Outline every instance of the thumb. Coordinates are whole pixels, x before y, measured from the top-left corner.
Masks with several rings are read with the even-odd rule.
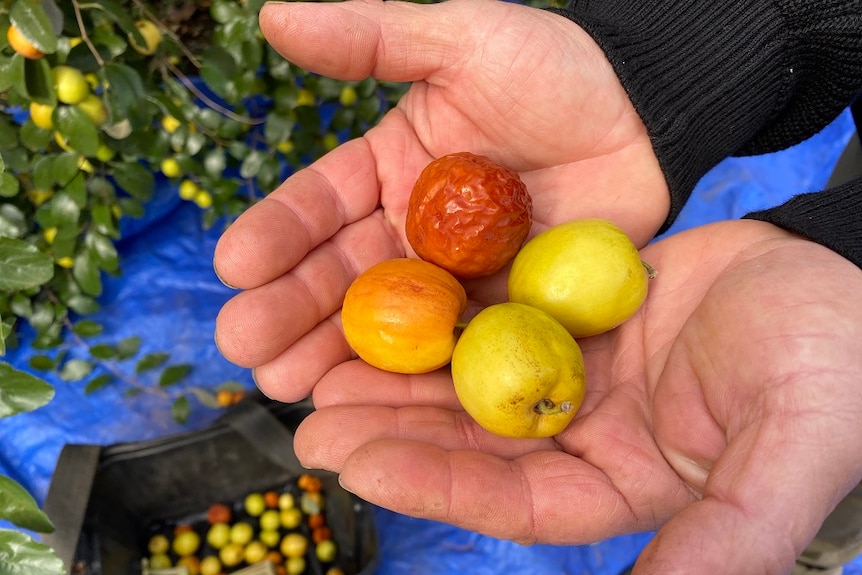
[[[664,525],[641,553],[631,575],[692,575],[722,573],[731,573],[735,575],[785,575],[791,572],[797,555],[797,551],[783,525],[771,525],[761,517],[752,517],[730,503],[714,498],[706,498],[689,506]]]
[[[465,13],[476,9],[477,3],[485,6],[486,2],[461,2],[423,5],[409,2],[385,2],[374,0],[350,0],[339,2],[269,2],[262,7],[259,17],[260,27],[269,44],[289,61],[303,68],[328,77],[343,80],[360,80],[370,76],[386,81],[413,81],[423,79],[455,62],[456,54],[470,48],[460,44],[469,34],[452,34],[452,30],[462,28],[470,19]],[[459,42],[458,50],[454,50],[457,36]]]

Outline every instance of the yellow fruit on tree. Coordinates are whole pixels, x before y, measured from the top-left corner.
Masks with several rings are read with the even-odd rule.
[[[99,86],[101,82],[100,78],[97,74],[93,73],[89,73],[85,75],[86,79],[92,90],[96,90]]]
[[[116,151],[103,142],[98,146],[96,153],[96,157],[99,161],[103,162],[107,162],[111,160],[116,155]]]
[[[54,241],[58,232],[57,227],[50,227],[43,230],[43,236],[48,244],[53,244]]]
[[[323,138],[323,142],[324,148],[328,151],[335,149],[340,143],[337,135],[331,132],[327,132]]]
[[[84,112],[87,117],[91,119],[96,126],[100,126],[106,122],[108,115],[107,109],[101,98],[95,94],[89,93],[77,105],[78,109]]]
[[[79,169],[85,172],[90,173],[94,173],[95,169],[91,162],[83,155],[79,157],[78,164]]]
[[[173,116],[168,115],[162,118],[162,127],[168,134],[172,134],[181,126],[181,122]]]
[[[174,178],[179,176],[183,172],[180,165],[176,158],[169,157],[162,160],[160,164],[160,169],[163,174],[169,178]]]
[[[54,139],[58,146],[65,151],[69,152],[74,151],[69,144],[67,139],[59,132],[54,132]]]
[[[7,40],[9,44],[15,52],[28,59],[38,59],[43,57],[44,53],[39,50],[34,44],[21,33],[17,26],[11,24],[7,30]]]
[[[290,140],[286,140],[281,142],[277,146],[277,150],[283,154],[289,154],[294,151],[295,147],[294,143]]]
[[[178,190],[178,194],[182,199],[190,201],[194,199],[197,194],[200,190],[199,186],[193,181],[188,179],[184,179],[180,184]]]
[[[213,203],[213,199],[211,194],[205,190],[199,190],[195,195],[193,199],[194,203],[201,209],[206,209],[211,207]]]
[[[304,88],[299,90],[296,102],[296,106],[313,106],[315,103],[315,98],[314,93],[307,89]]]
[[[153,22],[149,20],[140,20],[135,23],[136,27],[145,40],[145,44],[141,45],[136,42],[134,36],[130,35],[129,40],[130,44],[134,50],[143,55],[151,55],[155,53],[162,41],[163,35],[158,26]]]
[[[64,65],[58,65],[53,69],[54,85],[58,100],[63,103],[73,105],[82,102],[90,93],[90,87],[83,73],[76,68]]]
[[[52,115],[55,108],[54,106],[43,104],[33,101],[29,105],[30,118],[37,127],[48,130],[53,129],[53,124]]]
[[[27,196],[35,206],[39,206],[52,197],[54,193],[53,190],[49,189],[34,188],[27,191]]]
[[[56,262],[58,266],[68,269],[72,268],[74,265],[74,259],[68,256],[64,256],[66,257],[59,258]]]
[[[346,85],[342,89],[339,96],[339,100],[341,104],[346,107],[350,107],[354,105],[358,98],[357,92],[353,86]]]

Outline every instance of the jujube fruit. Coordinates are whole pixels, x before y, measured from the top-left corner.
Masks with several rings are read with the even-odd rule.
[[[19,29],[15,24],[11,24],[7,30],[7,40],[12,49],[26,59],[41,59],[44,55]]]
[[[542,309],[563,324],[574,337],[581,338],[603,333],[620,325],[637,312],[646,298],[649,275],[646,264],[640,260],[639,252],[625,232],[610,221],[596,218],[588,218],[568,222],[551,228],[532,238],[514,258],[508,279],[509,300]]]
[[[408,241],[418,256],[443,268],[459,278],[468,279],[487,276],[501,269],[510,262],[521,247],[532,225],[532,200],[525,186],[516,173],[484,157],[465,152],[459,152],[436,159],[423,169],[413,188],[408,205],[405,228]]]
[[[457,339],[455,328],[466,308],[466,292],[455,277],[436,265],[416,258],[398,258],[381,262],[365,271],[354,280],[346,292],[341,313],[343,331],[349,345],[363,360],[377,368],[392,372],[412,374],[429,372],[448,364]]]
[[[586,378],[583,358],[579,345],[560,323],[539,309],[518,303],[507,302],[486,307],[468,323],[456,346],[452,360],[452,376],[457,397],[468,414],[484,429],[501,436],[538,438],[556,435],[566,428],[578,410],[585,396]]]

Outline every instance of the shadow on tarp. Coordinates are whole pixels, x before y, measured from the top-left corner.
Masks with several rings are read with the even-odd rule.
[[[120,244],[122,276],[106,278],[101,311],[89,318],[104,325],[104,333],[88,343],[116,343],[126,337],[141,336],[143,346],[140,353],[169,352],[171,363],[188,363],[194,366],[186,384],[210,389],[227,380],[238,381],[250,389],[253,385],[249,371],[232,365],[221,357],[213,341],[216,312],[234,292],[220,283],[212,270],[212,255],[222,226],[202,230],[198,208],[177,199],[175,186],[161,181],[148,220],[136,221]],[[103,444],[149,439],[207,426],[219,413],[193,401],[189,423],[184,427],[173,421],[167,400],[147,392],[128,397],[124,386],[113,385],[86,396],[81,383],[65,382],[52,373],[46,379],[56,388],[56,399],[38,411],[0,420],[0,473],[14,478],[43,503],[60,450],[65,443]],[[615,575],[630,564],[650,538],[650,534],[623,536],[593,545],[569,547],[541,545],[525,547],[434,522],[411,518],[379,509],[381,575],[467,573],[495,575],[503,572]],[[784,152],[757,157],[727,159],[704,177],[669,234],[712,221],[738,217],[750,211],[776,205],[794,194],[821,189],[852,132],[852,122],[847,112],[817,136]],[[26,331],[23,345],[4,358],[17,368],[28,372],[28,358],[41,352],[28,348]],[[86,346],[70,341],[63,345],[70,357],[87,357]],[[133,362],[124,367],[132,373]]]

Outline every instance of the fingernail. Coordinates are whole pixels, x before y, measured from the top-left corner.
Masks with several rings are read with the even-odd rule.
[[[351,493],[355,493],[344,483],[341,473],[338,476],[338,482],[341,487],[346,491]]]
[[[215,264],[215,262],[213,262],[213,270],[215,275],[222,285],[223,285],[228,288],[234,290],[239,289],[235,287],[224,281],[219,273]]]

